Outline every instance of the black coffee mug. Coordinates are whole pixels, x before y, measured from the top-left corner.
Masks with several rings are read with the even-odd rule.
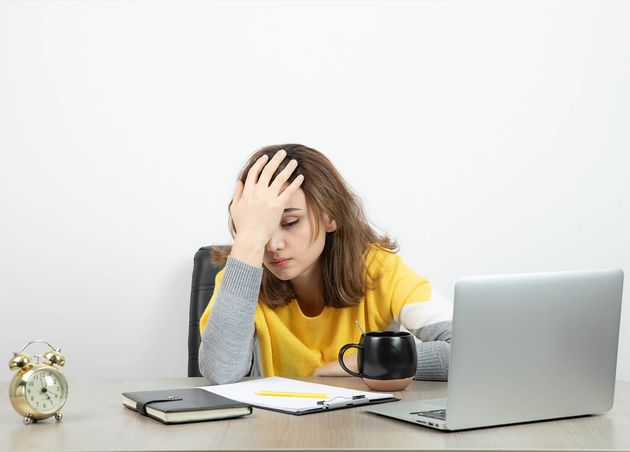
[[[416,373],[417,361],[417,352],[414,338],[409,332],[378,331],[362,334],[359,344],[346,344],[339,351],[338,360],[341,367],[348,373],[354,376],[364,378],[367,385],[373,387],[368,381],[379,380],[409,380],[404,387],[410,383]],[[348,369],[343,360],[345,352],[351,348],[358,348],[357,355],[358,373]]]

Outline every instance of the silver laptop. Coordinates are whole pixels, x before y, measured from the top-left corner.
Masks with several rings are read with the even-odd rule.
[[[455,285],[453,324],[447,397],[443,399],[397,402],[374,407],[366,411],[421,425],[444,430],[457,430],[559,418],[608,412],[613,405],[623,280],[623,270],[595,270],[585,271],[500,275],[462,278]]]

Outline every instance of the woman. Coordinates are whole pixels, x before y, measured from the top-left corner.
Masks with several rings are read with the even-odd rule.
[[[216,278],[214,293],[200,321],[201,341],[199,356],[201,374],[216,384],[235,382],[245,376],[347,376],[337,362],[337,353],[343,344],[359,341],[361,333],[355,322],[365,331],[396,329],[401,324],[419,339],[416,379],[447,380],[451,330],[451,309],[447,302],[431,301],[431,284],[407,267],[396,253],[397,244],[387,237],[378,235],[368,224],[360,203],[329,160],[318,151],[299,144],[265,146],[251,157],[241,173],[230,206],[230,228],[235,243],[221,256],[215,256],[215,261],[228,261]],[[355,354],[346,356],[346,365],[356,371],[357,366]]]

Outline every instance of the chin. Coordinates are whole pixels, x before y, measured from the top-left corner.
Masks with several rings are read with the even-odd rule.
[[[276,269],[271,268],[271,265],[269,265],[265,264],[265,266],[269,272],[271,272],[274,276],[280,280],[285,281],[291,280],[295,277],[294,272],[283,271],[279,271]]]
[[[273,273],[275,277],[283,281],[288,281],[294,278],[295,274],[294,276],[293,273],[283,272],[273,272],[272,270],[272,275]]]

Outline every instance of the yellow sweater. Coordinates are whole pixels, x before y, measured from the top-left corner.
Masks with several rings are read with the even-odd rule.
[[[419,276],[402,262],[401,258],[396,254],[374,245],[370,249],[366,256],[366,266],[371,274],[382,274],[374,290],[367,290],[363,299],[356,306],[345,308],[325,307],[321,314],[315,317],[304,316],[295,298],[283,307],[270,308],[259,299],[255,315],[255,329],[259,341],[262,372],[264,376],[308,376],[317,368],[329,362],[337,360],[339,349],[346,343],[358,343],[361,334],[355,323],[357,319],[364,331],[373,331],[386,329],[394,319],[398,320],[403,305],[431,300],[431,286],[427,279]],[[225,271],[221,270],[216,276],[214,293],[200,320],[200,329],[202,333],[207,323]]]

